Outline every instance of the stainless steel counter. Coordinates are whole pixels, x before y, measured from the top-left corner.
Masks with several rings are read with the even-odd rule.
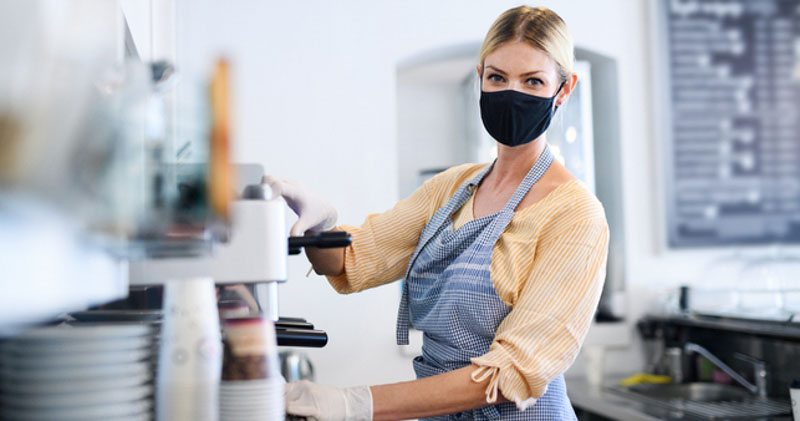
[[[615,420],[628,421],[694,420],[702,420],[691,416],[679,411],[670,410],[654,405],[649,405],[614,392],[603,386],[597,385],[591,385],[583,378],[567,378],[566,381],[568,394],[573,406],[594,414]],[[792,416],[760,418],[758,420],[771,421],[792,421]],[[615,384],[621,379],[615,378],[607,381],[605,385],[610,386]],[[747,418],[736,418],[743,420]]]
[[[643,403],[635,401],[610,391],[599,385],[590,385],[585,378],[566,378],[567,392],[573,406],[601,416],[617,420],[634,421],[659,421],[665,419],[666,413],[658,408],[648,408]],[[608,385],[614,384],[617,380],[615,380]]]

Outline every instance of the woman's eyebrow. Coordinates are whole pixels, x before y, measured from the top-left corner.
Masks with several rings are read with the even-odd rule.
[[[541,70],[535,70],[537,71],[533,71],[522,74],[521,76],[527,76],[534,75],[538,73],[545,73],[545,71]]]
[[[494,71],[503,75],[504,75],[508,74],[506,72],[492,65],[487,65],[486,68],[487,70],[490,69]],[[523,77],[534,75],[540,73],[547,73],[543,70],[536,70],[528,72],[519,75]]]
[[[490,65],[486,66],[487,69],[492,69],[498,73],[505,75],[507,73],[502,70],[494,66]]]

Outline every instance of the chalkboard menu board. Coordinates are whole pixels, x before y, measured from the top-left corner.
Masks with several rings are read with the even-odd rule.
[[[666,192],[668,242],[671,247],[685,247],[800,242],[800,63],[800,0],[657,0],[665,42],[663,50],[666,80],[669,100],[664,113],[668,135]]]

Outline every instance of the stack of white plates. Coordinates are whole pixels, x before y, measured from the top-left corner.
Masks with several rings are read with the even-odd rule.
[[[222,381],[220,385],[220,421],[247,421],[251,420],[266,421],[281,421],[285,420],[284,397],[284,384],[281,379],[273,380]]]
[[[94,324],[65,325],[35,329],[0,343],[0,420],[98,420],[103,419],[128,420],[151,420],[153,412],[153,370],[154,364],[153,327],[145,324]]]

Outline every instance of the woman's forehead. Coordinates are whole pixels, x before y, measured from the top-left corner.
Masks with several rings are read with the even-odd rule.
[[[548,54],[538,49],[527,43],[517,41],[503,44],[487,55],[484,62],[484,67],[492,66],[510,74],[522,74],[536,71],[557,74],[557,64]]]

